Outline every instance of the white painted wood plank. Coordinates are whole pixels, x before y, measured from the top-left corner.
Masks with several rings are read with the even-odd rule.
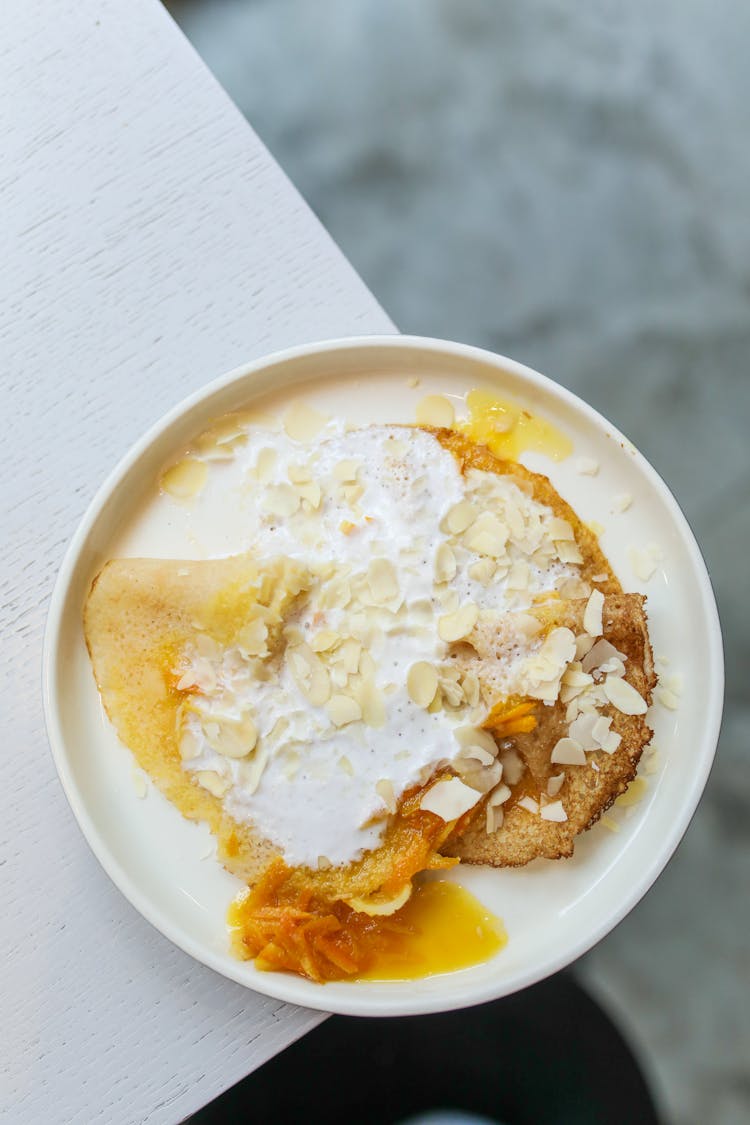
[[[0,343],[3,437],[0,447],[3,549],[0,559],[0,681],[5,769],[0,794],[2,1069],[0,1113],[15,1123],[176,1122],[314,1026],[320,1016],[259,997],[197,965],[150,928],[110,884],[82,840],[54,773],[43,726],[39,685],[41,643],[47,600],[66,543],[102,476],[143,429],[190,390],[255,354],[309,339],[356,333],[393,331],[393,326],[156,0],[8,0],[0,9],[0,98],[4,155],[0,164]]]

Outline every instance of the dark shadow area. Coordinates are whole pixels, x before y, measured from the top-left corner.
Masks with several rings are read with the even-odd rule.
[[[645,1080],[625,1040],[604,1012],[567,973],[559,975],[511,997],[469,1010],[416,1018],[364,1019],[334,1016],[190,1119],[193,1125],[222,1125],[226,1122],[247,1121],[259,1125],[293,1122],[325,1122],[330,1125],[392,1125],[420,1112],[449,1109],[478,1114],[504,1125],[657,1125],[659,1120]]]

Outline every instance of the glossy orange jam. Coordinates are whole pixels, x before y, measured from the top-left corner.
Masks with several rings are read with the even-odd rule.
[[[434,880],[417,885],[409,901],[398,913],[398,919],[408,930],[387,947],[378,951],[372,964],[358,979],[389,981],[416,979],[466,968],[487,961],[507,944],[507,936],[502,922],[490,913],[471,893],[459,885],[442,880]]]
[[[372,916],[352,909],[342,901],[326,902],[302,893],[293,900],[284,893],[282,882],[274,893],[273,880],[283,876],[281,866],[267,875],[257,889],[231,903],[227,917],[235,953],[241,958],[253,958],[258,969],[270,971],[292,971],[319,982],[338,979],[396,980],[413,979],[463,968],[485,961],[503,948],[507,940],[502,923],[462,887],[440,880],[418,883],[406,905],[391,915]]]
[[[533,414],[518,404],[497,398],[489,391],[474,389],[467,395],[466,402],[469,412],[468,420],[456,424],[456,428],[478,443],[487,446],[494,455],[507,460],[518,460],[521,454],[527,450],[542,453],[554,461],[564,460],[573,452],[572,441],[550,422]]]

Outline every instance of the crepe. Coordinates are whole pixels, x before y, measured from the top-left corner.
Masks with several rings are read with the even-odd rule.
[[[493,683],[493,668],[504,660],[514,616],[499,612],[495,627],[486,614],[471,634],[449,645],[446,662],[481,684],[485,716],[470,720],[495,736],[509,790],[500,813],[490,817],[487,810],[498,790],[499,765],[494,762],[495,780],[483,788],[475,806],[462,813],[435,813],[420,805],[430,788],[457,775],[472,786],[459,761],[437,763],[432,774],[397,797],[384,824],[380,844],[350,863],[287,867],[276,843],[228,813],[221,796],[195,768],[187,769],[180,741],[185,709],[199,686],[182,683],[185,653],[203,642],[222,652],[242,647],[244,638],[263,634],[263,681],[274,683],[286,658],[290,618],[305,607],[306,595],[327,580],[325,566],[309,567],[286,558],[263,558],[247,554],[206,561],[130,559],[110,561],[95,579],[84,612],[85,638],[104,707],[120,738],[161,791],[188,819],[205,821],[217,838],[220,861],[254,890],[242,921],[246,946],[239,955],[266,957],[269,966],[291,968],[321,980],[342,975],[343,951],[357,927],[351,915],[388,915],[407,899],[414,874],[462,862],[516,867],[539,857],[558,858],[572,854],[575,836],[595,822],[634,776],[639,756],[651,734],[641,714],[625,714],[599,699],[597,707],[620,740],[616,748],[590,751],[580,765],[557,766],[550,759],[571,720],[568,700],[505,699]],[[498,458],[457,431],[421,427],[455,458],[464,476],[476,469],[510,478],[517,487],[563,522],[577,556],[574,573],[559,592],[547,590],[526,612],[540,638],[561,630],[591,646],[595,638],[585,636],[584,620],[592,589],[603,594],[602,635],[624,659],[624,678],[639,694],[644,711],[655,683],[643,597],[624,594],[595,537],[544,476]],[[249,771],[257,761],[259,779],[264,767],[257,747],[237,755]],[[560,820],[545,819],[555,801],[564,810]]]
[[[220,798],[208,792],[182,764],[178,743],[180,708],[186,694],[177,688],[179,653],[199,635],[210,637],[227,647],[260,615],[268,625],[271,660],[279,644],[280,626],[309,581],[309,574],[295,563],[283,558],[263,565],[262,571],[249,555],[206,561],[131,559],[110,561],[96,578],[84,610],[85,637],[103,705],[120,738],[161,791],[188,819],[205,821],[217,838],[219,858],[229,871],[251,884],[279,857],[278,848],[245,823],[239,823],[226,813]],[[314,886],[317,894],[331,898],[365,898],[379,893],[386,899],[398,893],[416,870],[452,865],[433,854],[453,826],[438,825],[432,815],[401,809],[388,826],[381,846],[345,868],[301,871],[293,883]]]

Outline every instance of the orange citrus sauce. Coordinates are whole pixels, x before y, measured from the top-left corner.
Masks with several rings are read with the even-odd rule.
[[[466,401],[469,412],[468,421],[457,423],[455,428],[476,442],[488,447],[493,454],[507,460],[518,460],[521,454],[527,450],[544,454],[554,461],[564,460],[573,452],[572,441],[550,422],[533,414],[516,403],[496,398],[491,392],[474,388],[467,396]]]
[[[395,980],[415,979],[465,968],[487,960],[504,947],[508,940],[503,925],[472,894],[456,884],[440,881],[418,883],[406,905],[389,916],[371,916],[353,910],[343,902],[275,901],[267,886],[262,893],[265,904],[252,894],[235,900],[229,908],[228,921],[235,951],[241,957],[253,957],[257,968],[268,971],[292,971],[318,982],[340,979]]]
[[[507,936],[502,922],[490,913],[469,891],[458,885],[437,879],[417,885],[408,903],[395,915],[406,930],[376,952],[373,962],[357,979],[388,981],[416,979],[466,968],[488,960],[507,944]]]

